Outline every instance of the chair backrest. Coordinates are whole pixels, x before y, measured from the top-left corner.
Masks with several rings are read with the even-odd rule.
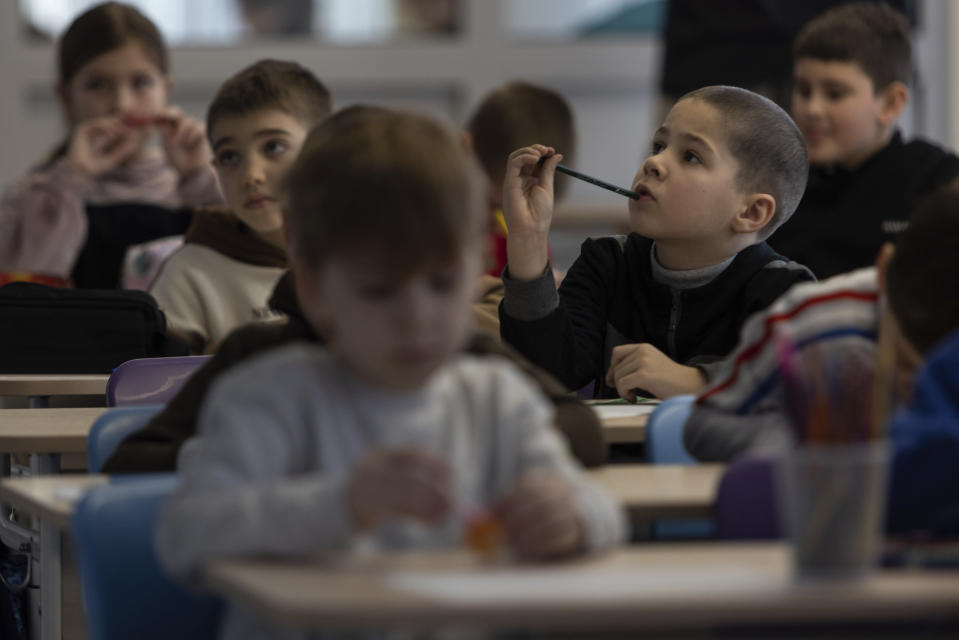
[[[147,405],[144,406],[116,407],[108,410],[98,417],[93,424],[87,438],[87,467],[90,473],[99,473],[108,458],[126,436],[144,427],[151,418],[162,409],[164,405]]]
[[[158,507],[177,484],[175,473],[149,475],[126,476],[124,480],[93,488],[79,502],[73,518],[74,535],[79,563],[89,638],[93,640],[115,640],[135,638],[142,640],[174,638],[185,640],[215,637],[222,607],[220,601],[210,597],[200,597],[190,593],[170,580],[159,566],[154,550],[154,531]]]
[[[156,404],[164,404],[174,396],[193,372],[207,361],[210,355],[184,356],[134,359],[122,363],[111,373],[106,390],[106,398],[107,406],[118,406]]]
[[[691,412],[695,395],[686,394],[669,398],[656,407],[649,417],[646,428],[646,435],[647,459],[653,463],[686,464],[696,464],[697,460],[689,454],[683,443],[683,428]]]
[[[772,458],[745,457],[732,462],[725,471],[718,487],[715,507],[716,537],[723,539],[754,540],[775,539],[783,536],[777,507],[776,460]]]

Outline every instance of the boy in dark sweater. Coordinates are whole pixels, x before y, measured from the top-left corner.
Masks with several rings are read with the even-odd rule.
[[[920,197],[959,174],[959,158],[937,146],[918,140],[904,142],[895,125],[909,99],[908,81],[912,69],[910,40],[906,18],[888,6],[858,2],[827,11],[804,27],[796,39],[792,113],[806,141],[811,167],[806,192],[795,214],[770,241],[775,249],[808,266],[820,279],[870,265],[883,243],[894,240],[909,222],[908,215]]]
[[[744,89],[718,86],[698,90],[681,97],[655,134],[651,153],[638,171],[632,187],[641,196],[629,204],[631,235],[587,240],[557,293],[548,267],[547,240],[553,205],[553,174],[562,157],[553,148],[539,145],[519,149],[510,156],[504,187],[504,211],[508,227],[508,267],[504,275],[506,293],[500,309],[501,337],[573,389],[597,379],[596,396],[634,398],[638,389],[659,397],[695,392],[707,382],[710,367],[735,347],[740,326],[750,314],[762,309],[797,282],[813,279],[808,270],[771,250],[763,240],[793,212],[806,184],[807,158],[801,134],[787,114],[771,101]]]

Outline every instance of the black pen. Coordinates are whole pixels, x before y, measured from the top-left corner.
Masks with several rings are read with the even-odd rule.
[[[639,199],[639,194],[627,189],[613,185],[601,180],[573,170],[561,164],[556,166],[556,170],[560,172],[587,182],[624,196],[634,199]],[[545,162],[546,157],[539,159],[539,164],[541,165]]]

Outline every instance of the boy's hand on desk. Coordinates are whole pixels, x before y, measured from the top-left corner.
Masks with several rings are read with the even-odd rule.
[[[548,236],[553,210],[553,183],[556,166],[563,157],[552,148],[541,145],[532,145],[513,152],[508,159],[503,189],[503,210],[509,234],[507,240],[507,256],[511,277],[522,280],[530,280],[540,276],[548,260]],[[545,158],[541,165],[540,160]]]
[[[74,128],[66,154],[65,160],[76,169],[91,177],[96,177],[116,167],[136,152],[139,144],[139,137],[136,131],[127,126],[117,116],[104,116],[79,122]]]
[[[170,162],[183,179],[210,165],[212,158],[212,154],[207,139],[204,126],[201,122],[182,113],[181,109],[174,107],[170,107],[163,112],[164,122],[161,127],[165,152]]]
[[[609,369],[606,378],[606,385],[616,388],[621,397],[630,401],[636,401],[635,389],[644,389],[659,398],[666,398],[676,395],[699,392],[705,384],[705,380],[697,368],[678,364],[652,345],[647,343],[615,346],[613,350]]]
[[[356,530],[368,531],[393,518],[408,517],[428,522],[436,522],[448,514],[452,503],[449,488],[451,473],[445,461],[428,452],[412,449],[384,449],[370,454],[359,463],[354,471],[347,488],[347,502]]]
[[[525,473],[509,493],[500,500],[495,509],[502,523],[509,543],[520,558],[543,559],[570,555],[583,549],[584,543],[584,533],[581,517],[575,505],[572,492],[566,480],[554,472],[545,470],[536,470]]]

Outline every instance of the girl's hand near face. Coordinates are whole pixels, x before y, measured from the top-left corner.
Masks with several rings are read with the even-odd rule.
[[[212,159],[212,153],[209,147],[203,123],[183,113],[179,108],[171,107],[166,109],[159,115],[166,119],[159,127],[162,133],[164,148],[170,162],[180,175],[184,179],[209,166]]]
[[[115,116],[103,116],[83,121],[75,126],[65,156],[66,162],[90,177],[96,177],[118,166],[135,154],[139,148],[140,138],[137,132],[124,124],[120,118]]]

